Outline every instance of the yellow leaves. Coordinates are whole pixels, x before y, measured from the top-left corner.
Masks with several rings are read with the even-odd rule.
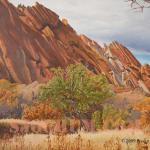
[[[0,103],[8,104],[12,104],[15,103],[15,102],[17,95],[15,92],[10,91],[6,89],[1,89],[0,87]]]
[[[150,97],[145,98],[143,101],[142,101],[136,104],[134,108],[137,110],[142,111],[150,111]]]
[[[19,89],[18,90],[18,85],[10,82],[8,80],[2,79],[0,81],[0,103],[3,104],[9,105],[11,106],[16,105],[16,100]]]
[[[150,97],[145,98],[143,101],[142,101],[136,104],[134,108],[139,111],[141,112],[141,116],[140,120],[141,126],[146,127],[146,126],[150,126]]]
[[[36,102],[31,106],[25,105],[23,109],[23,119],[32,120],[37,120],[35,119],[39,120],[48,119],[59,118],[61,113],[59,112],[61,111],[55,110],[54,110],[50,107],[49,102],[45,101],[47,102]]]

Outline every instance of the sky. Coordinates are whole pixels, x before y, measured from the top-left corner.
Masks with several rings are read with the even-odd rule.
[[[146,63],[150,63],[150,9],[144,9],[144,12],[136,11],[131,8],[129,3],[124,0],[10,0],[13,4],[18,5],[16,4],[33,5],[37,1],[52,10],[60,16],[60,18],[67,18],[71,26],[80,34],[84,34],[100,43],[109,43],[115,40],[122,43],[124,45],[129,48],[142,64]]]

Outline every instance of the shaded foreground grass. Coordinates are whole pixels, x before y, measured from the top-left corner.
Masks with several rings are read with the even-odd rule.
[[[83,133],[68,135],[53,135],[29,134],[22,136],[15,136],[14,138],[10,139],[6,139],[0,140],[0,150],[148,150],[148,147],[150,147],[150,141],[149,143],[150,138],[148,135],[144,135],[143,131],[138,130],[128,129],[129,130],[124,130],[120,131],[116,130],[112,131],[101,131],[94,133]]]

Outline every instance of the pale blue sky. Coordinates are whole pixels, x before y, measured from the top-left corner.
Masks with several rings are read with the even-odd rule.
[[[111,42],[112,40],[116,40],[120,42],[126,46],[131,48],[132,51],[142,63],[150,63],[150,9],[145,9],[143,13],[139,12],[134,12],[130,7],[128,3],[123,0],[37,0],[40,3],[44,5],[50,9],[56,12],[61,18],[65,18],[64,17],[68,19],[71,26],[80,34],[82,33],[97,41],[101,43],[106,42]],[[20,3],[27,5],[35,4],[36,0],[9,0],[16,5]]]

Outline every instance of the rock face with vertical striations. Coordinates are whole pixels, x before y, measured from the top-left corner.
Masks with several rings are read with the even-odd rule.
[[[128,49],[121,44],[115,41],[109,44],[108,45],[104,44],[104,47],[99,46],[95,41],[91,40],[87,37],[84,35],[82,35],[80,36],[84,43],[85,43],[98,52],[103,59],[107,62],[108,67],[110,70],[109,74],[110,74],[111,77],[109,79],[111,84],[112,83],[113,84],[115,88],[114,90],[117,92],[121,91],[134,89],[137,88],[141,88],[144,92],[149,93],[150,93],[150,65],[147,64],[142,66],[140,63],[133,55]],[[122,87],[124,88],[119,88]]]
[[[149,89],[148,83],[150,82],[150,78],[149,74],[150,72],[149,68],[150,66],[148,65],[142,66],[140,63],[133,55],[128,49],[121,44],[115,41],[116,42],[113,42],[109,45],[105,45],[104,49],[105,53],[104,54],[107,58],[111,68],[112,68],[112,74],[113,74],[120,85],[132,88],[133,89],[139,87],[141,87],[144,91],[148,93],[150,88]],[[142,69],[143,71],[145,73],[142,73]]]
[[[20,5],[17,7],[14,6],[6,0],[1,0],[0,3],[0,79],[6,79],[12,82],[23,83],[29,84],[35,81],[42,82],[46,81],[52,77],[50,70],[50,68],[55,67],[65,67],[72,63],[82,63],[85,67],[91,71],[96,74],[104,74],[108,80],[113,86],[118,88],[121,87],[128,88],[130,89],[139,87],[144,88],[147,92],[150,88],[149,86],[150,78],[150,66],[148,65],[142,66],[131,53],[127,48],[116,42],[114,42],[109,45],[105,45],[105,47],[101,47],[99,44],[83,35],[79,36],[73,28],[69,24],[67,19],[60,20],[58,15],[52,11],[42,5],[38,3],[31,7],[27,7]]]

